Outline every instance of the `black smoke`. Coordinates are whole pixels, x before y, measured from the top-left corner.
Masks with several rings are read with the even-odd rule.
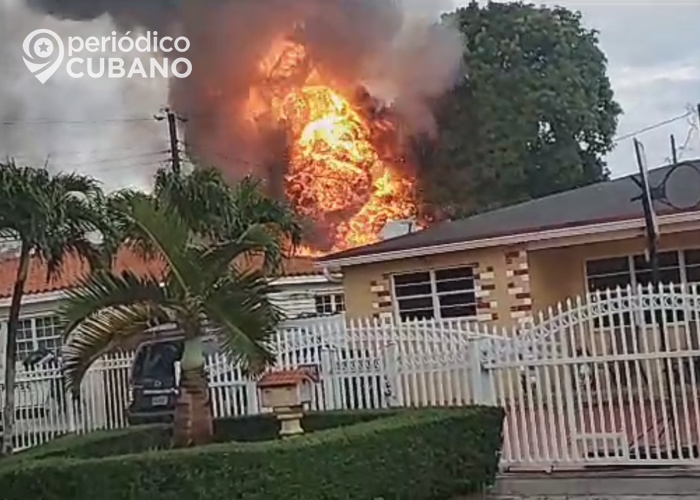
[[[192,44],[186,56],[192,61],[193,73],[186,79],[173,79],[170,83],[170,105],[186,120],[185,139],[189,152],[201,161],[219,166],[234,176],[252,172],[267,177],[269,171],[260,171],[280,154],[278,130],[267,134],[254,134],[246,117],[245,104],[258,77],[257,66],[275,38],[282,34],[294,36],[303,41],[314,63],[326,69],[341,82],[355,82],[366,86],[372,93],[390,101],[399,110],[404,109],[408,118],[418,128],[430,125],[430,113],[423,101],[448,87],[455,81],[461,53],[460,40],[444,30],[443,36],[413,36],[416,13],[422,14],[423,24],[436,23],[441,1],[435,0],[24,0],[33,9],[57,18],[85,21],[109,16],[120,31],[158,31],[159,35],[186,36]],[[451,5],[450,0],[443,0],[443,5]]]

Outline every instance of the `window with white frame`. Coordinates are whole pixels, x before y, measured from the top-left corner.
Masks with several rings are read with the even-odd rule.
[[[651,266],[644,254],[633,255],[586,261],[587,288],[589,292],[601,292],[620,289],[624,294],[627,287],[631,285],[633,292],[639,286],[648,286],[651,282]],[[658,254],[660,282],[665,285],[683,285],[700,283],[700,250],[663,251]],[[666,312],[666,321],[683,320],[679,316],[683,311],[673,309]],[[629,313],[624,313],[622,319],[612,319],[617,324],[621,322],[628,324],[631,320]],[[645,321],[650,322],[653,318],[647,313]]]
[[[45,316],[20,320],[17,332],[17,359],[21,361],[34,352],[40,349],[44,349],[53,352],[59,351],[61,344],[61,337],[57,317],[53,316]]]
[[[476,301],[474,273],[473,267],[459,267],[419,272],[397,274],[393,276],[394,295],[400,320],[423,319],[439,319],[476,316]]]
[[[345,311],[345,303],[344,294],[340,293],[334,293],[332,294],[319,294],[315,296],[315,310],[318,315],[328,315],[339,314]]]

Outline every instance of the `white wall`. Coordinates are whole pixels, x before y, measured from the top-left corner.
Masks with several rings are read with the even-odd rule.
[[[315,313],[315,296],[319,294],[334,294],[343,292],[342,283],[333,283],[320,276],[306,276],[302,277],[284,278],[274,284],[280,290],[269,297],[278,304],[290,319],[295,318],[304,313]],[[59,292],[39,295],[32,295],[24,298],[20,318],[26,318],[48,315],[57,310],[63,295]],[[0,369],[3,371],[6,328],[6,323],[9,313],[9,299],[0,299]],[[3,372],[0,371],[0,379]]]
[[[276,303],[282,308],[287,315],[289,319],[293,319],[304,313],[315,313],[315,296],[321,294],[330,294],[343,293],[342,284],[325,281],[321,283],[292,284],[284,285],[282,291],[270,295],[270,299]]]

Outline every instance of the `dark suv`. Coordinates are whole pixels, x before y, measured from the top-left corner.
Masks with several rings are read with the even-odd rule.
[[[137,350],[131,370],[131,400],[127,411],[129,423],[133,425],[158,422],[169,422],[172,418],[178,394],[175,363],[181,359],[184,344],[181,338],[172,340],[148,342],[142,344]]]

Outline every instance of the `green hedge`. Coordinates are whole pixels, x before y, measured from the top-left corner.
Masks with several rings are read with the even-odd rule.
[[[154,450],[162,450],[171,447],[171,424],[153,424],[108,431],[97,431],[82,435],[70,435],[58,438],[46,444],[15,455],[11,460],[40,459],[54,457],[87,458],[98,458],[139,453]],[[273,414],[264,414],[215,420],[215,441],[221,443],[234,441],[243,442],[265,441],[278,439],[279,423]],[[378,410],[314,412],[303,415],[302,424],[306,432],[313,432],[370,421],[395,414],[395,412]],[[0,461],[1,468],[7,461]]]
[[[215,500],[366,500],[378,499],[445,500],[454,495],[474,492],[492,480],[497,470],[503,413],[499,408],[476,408],[404,411],[358,424],[319,431],[287,440],[243,443],[224,443],[186,450],[157,451],[105,458],[80,459],[72,457],[45,456],[41,459],[19,461],[0,468],[0,495],[3,500],[24,500],[28,498],[46,500]]]
[[[18,453],[8,458],[0,459],[0,471],[4,468],[14,466],[19,463],[56,457],[71,458],[99,458],[111,456],[139,453],[150,450],[164,449],[170,446],[171,429],[169,425],[157,424],[106,431],[94,431],[84,435],[68,435],[54,439],[46,444]]]
[[[270,414],[224,419],[215,421],[216,442],[228,442],[232,441],[245,442],[272,440],[279,438],[279,423],[274,415]],[[307,433],[314,432],[371,421],[376,419],[395,415],[396,411],[372,410],[313,412],[305,414],[302,420],[302,426]]]

